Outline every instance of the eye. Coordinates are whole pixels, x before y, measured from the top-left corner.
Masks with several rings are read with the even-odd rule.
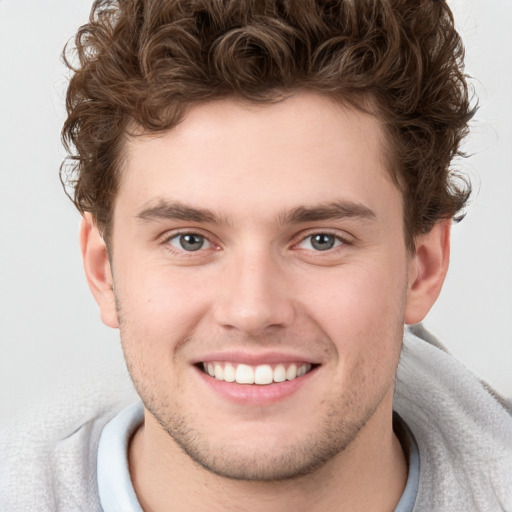
[[[177,249],[182,250],[189,252],[197,251],[201,249],[210,248],[212,245],[205,237],[194,233],[182,233],[176,235],[169,239],[168,243],[173,247]]]
[[[300,248],[305,249],[317,251],[326,251],[334,248],[343,244],[343,241],[338,237],[332,234],[326,233],[315,233],[303,239],[298,245]]]

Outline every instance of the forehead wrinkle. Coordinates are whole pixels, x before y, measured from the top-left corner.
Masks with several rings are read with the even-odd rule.
[[[309,222],[347,218],[355,218],[359,220],[375,220],[376,216],[375,212],[363,204],[346,201],[336,201],[328,203],[311,206],[300,206],[284,213],[280,214],[278,220],[282,224],[297,224],[305,222]]]
[[[136,215],[137,219],[143,222],[149,222],[159,220],[179,220],[203,223],[218,224],[229,224],[228,218],[209,209],[194,207],[178,201],[169,201],[171,200],[161,199],[153,200]]]

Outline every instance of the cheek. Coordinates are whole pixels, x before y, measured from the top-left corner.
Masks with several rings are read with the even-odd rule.
[[[205,312],[204,298],[195,293],[190,281],[173,278],[168,271],[152,271],[127,274],[119,278],[120,285],[116,289],[117,300],[119,309],[120,331],[123,351],[132,376],[139,381],[139,386],[144,386],[144,382],[166,382],[168,386],[176,376],[176,359],[180,353],[180,348],[186,345],[187,340],[192,337]]]
[[[165,278],[165,274],[159,272],[155,278],[153,273],[142,273],[138,275],[127,276],[117,291],[117,299],[119,311],[121,342],[127,365],[139,393],[148,400],[152,400],[154,390],[160,386],[167,387],[174,386],[179,380],[176,364],[177,353],[192,335],[198,320],[199,305],[196,298],[173,280]]]
[[[172,338],[175,332],[180,332],[183,328],[188,327],[202,315],[207,298],[205,297],[206,287],[200,285],[202,276],[187,274],[179,268],[170,268],[165,265],[155,264],[137,268],[136,266],[128,268],[115,279],[120,283],[116,288],[118,301],[121,307],[122,313],[132,321],[137,319],[138,327],[157,332],[163,329],[167,336]]]
[[[395,360],[399,351],[399,341],[402,335],[407,282],[406,273],[403,268],[388,266],[384,269],[379,265],[366,265],[359,268],[340,268],[338,274],[321,281],[317,280],[313,292],[303,299],[305,307],[315,322],[332,341],[343,364],[355,367],[366,361],[365,366],[374,366],[385,360],[390,362]]]
[[[373,325],[382,326],[382,322],[388,317],[394,324],[404,310],[407,275],[404,268],[394,270],[388,267],[384,268],[376,265],[366,265],[361,267],[342,268],[323,277],[318,275],[306,287],[311,291],[302,297],[306,305],[315,310],[317,315],[323,319],[322,324],[331,324],[335,325],[339,322],[352,330],[366,330]]]

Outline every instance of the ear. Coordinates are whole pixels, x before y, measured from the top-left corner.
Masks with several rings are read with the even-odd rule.
[[[409,275],[408,294],[405,313],[405,323],[410,324],[421,322],[427,314],[439,296],[449,266],[451,219],[439,221],[428,233],[417,236],[415,252],[409,263]]]
[[[116,308],[112,274],[106,245],[100,233],[96,224],[89,213],[86,213],[83,218],[80,229],[80,243],[86,277],[91,291],[99,307],[101,318],[104,324],[113,328],[118,328],[118,321]]]

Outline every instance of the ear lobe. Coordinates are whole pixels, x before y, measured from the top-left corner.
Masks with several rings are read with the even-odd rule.
[[[113,279],[106,245],[97,227],[90,214],[86,213],[83,218],[80,229],[80,244],[85,272],[89,287],[99,307],[101,318],[104,324],[113,328],[118,328],[118,323],[114,292],[113,287]]]
[[[437,299],[441,291],[449,265],[451,219],[437,222],[430,231],[417,237],[415,252],[409,264],[409,276],[408,293],[405,314],[405,323],[410,324],[421,322],[427,314]]]

